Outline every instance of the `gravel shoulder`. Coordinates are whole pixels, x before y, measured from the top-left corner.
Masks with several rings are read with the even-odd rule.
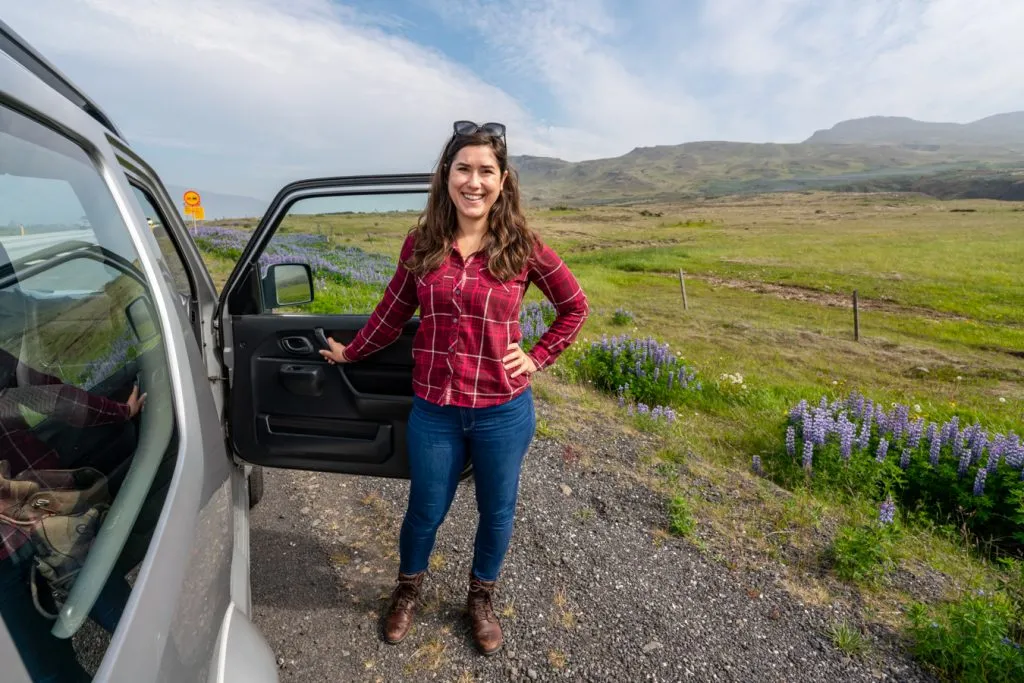
[[[846,607],[804,604],[786,588],[787,574],[782,566],[728,569],[686,540],[667,535],[666,501],[641,475],[641,457],[658,447],[654,437],[627,433],[599,418],[581,415],[572,450],[552,440],[537,438],[524,464],[516,529],[495,599],[507,640],[502,653],[485,659],[474,650],[462,612],[476,522],[473,482],[463,482],[438,538],[425,588],[425,602],[412,633],[397,647],[380,640],[380,619],[397,570],[397,535],[408,489],[406,482],[268,469],[265,498],[252,513],[252,577],[255,620],[277,655],[281,681],[581,681],[656,681],[933,680],[893,645],[866,658],[851,658],[835,648],[826,632]],[[552,408],[538,400],[539,417]]]

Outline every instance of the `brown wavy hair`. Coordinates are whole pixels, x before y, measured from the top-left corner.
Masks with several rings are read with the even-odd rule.
[[[471,135],[453,135],[445,145],[432,178],[427,204],[416,225],[410,232],[415,235],[415,245],[411,255],[403,264],[414,274],[422,277],[440,266],[452,249],[458,229],[457,210],[448,192],[448,180],[452,162],[462,148],[472,145],[489,146],[494,153],[502,173],[509,172],[488,217],[488,229],[481,248],[488,256],[488,269],[493,276],[504,283],[522,271],[540,243],[539,237],[528,225],[521,207],[518,175],[515,169],[509,167],[507,149],[502,139],[479,132]]]

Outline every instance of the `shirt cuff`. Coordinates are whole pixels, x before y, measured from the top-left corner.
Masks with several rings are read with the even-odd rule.
[[[551,355],[544,347],[538,346],[534,346],[527,354],[533,361],[538,371],[544,369],[552,360]]]

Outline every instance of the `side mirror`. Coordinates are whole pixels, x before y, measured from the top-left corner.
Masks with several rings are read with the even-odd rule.
[[[158,331],[152,311],[149,302],[146,297],[140,296],[130,302],[125,310],[126,317],[136,337],[140,342],[144,342],[156,336]]]
[[[310,265],[303,263],[282,263],[269,266],[265,275],[262,280],[262,286],[264,305],[264,310],[287,306],[293,306],[313,302],[313,279]]]

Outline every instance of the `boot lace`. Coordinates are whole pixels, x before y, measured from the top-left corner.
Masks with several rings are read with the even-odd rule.
[[[492,588],[488,587],[476,580],[472,580],[470,584],[470,610],[471,616],[475,619],[490,622],[498,622],[493,610],[492,599]]]

